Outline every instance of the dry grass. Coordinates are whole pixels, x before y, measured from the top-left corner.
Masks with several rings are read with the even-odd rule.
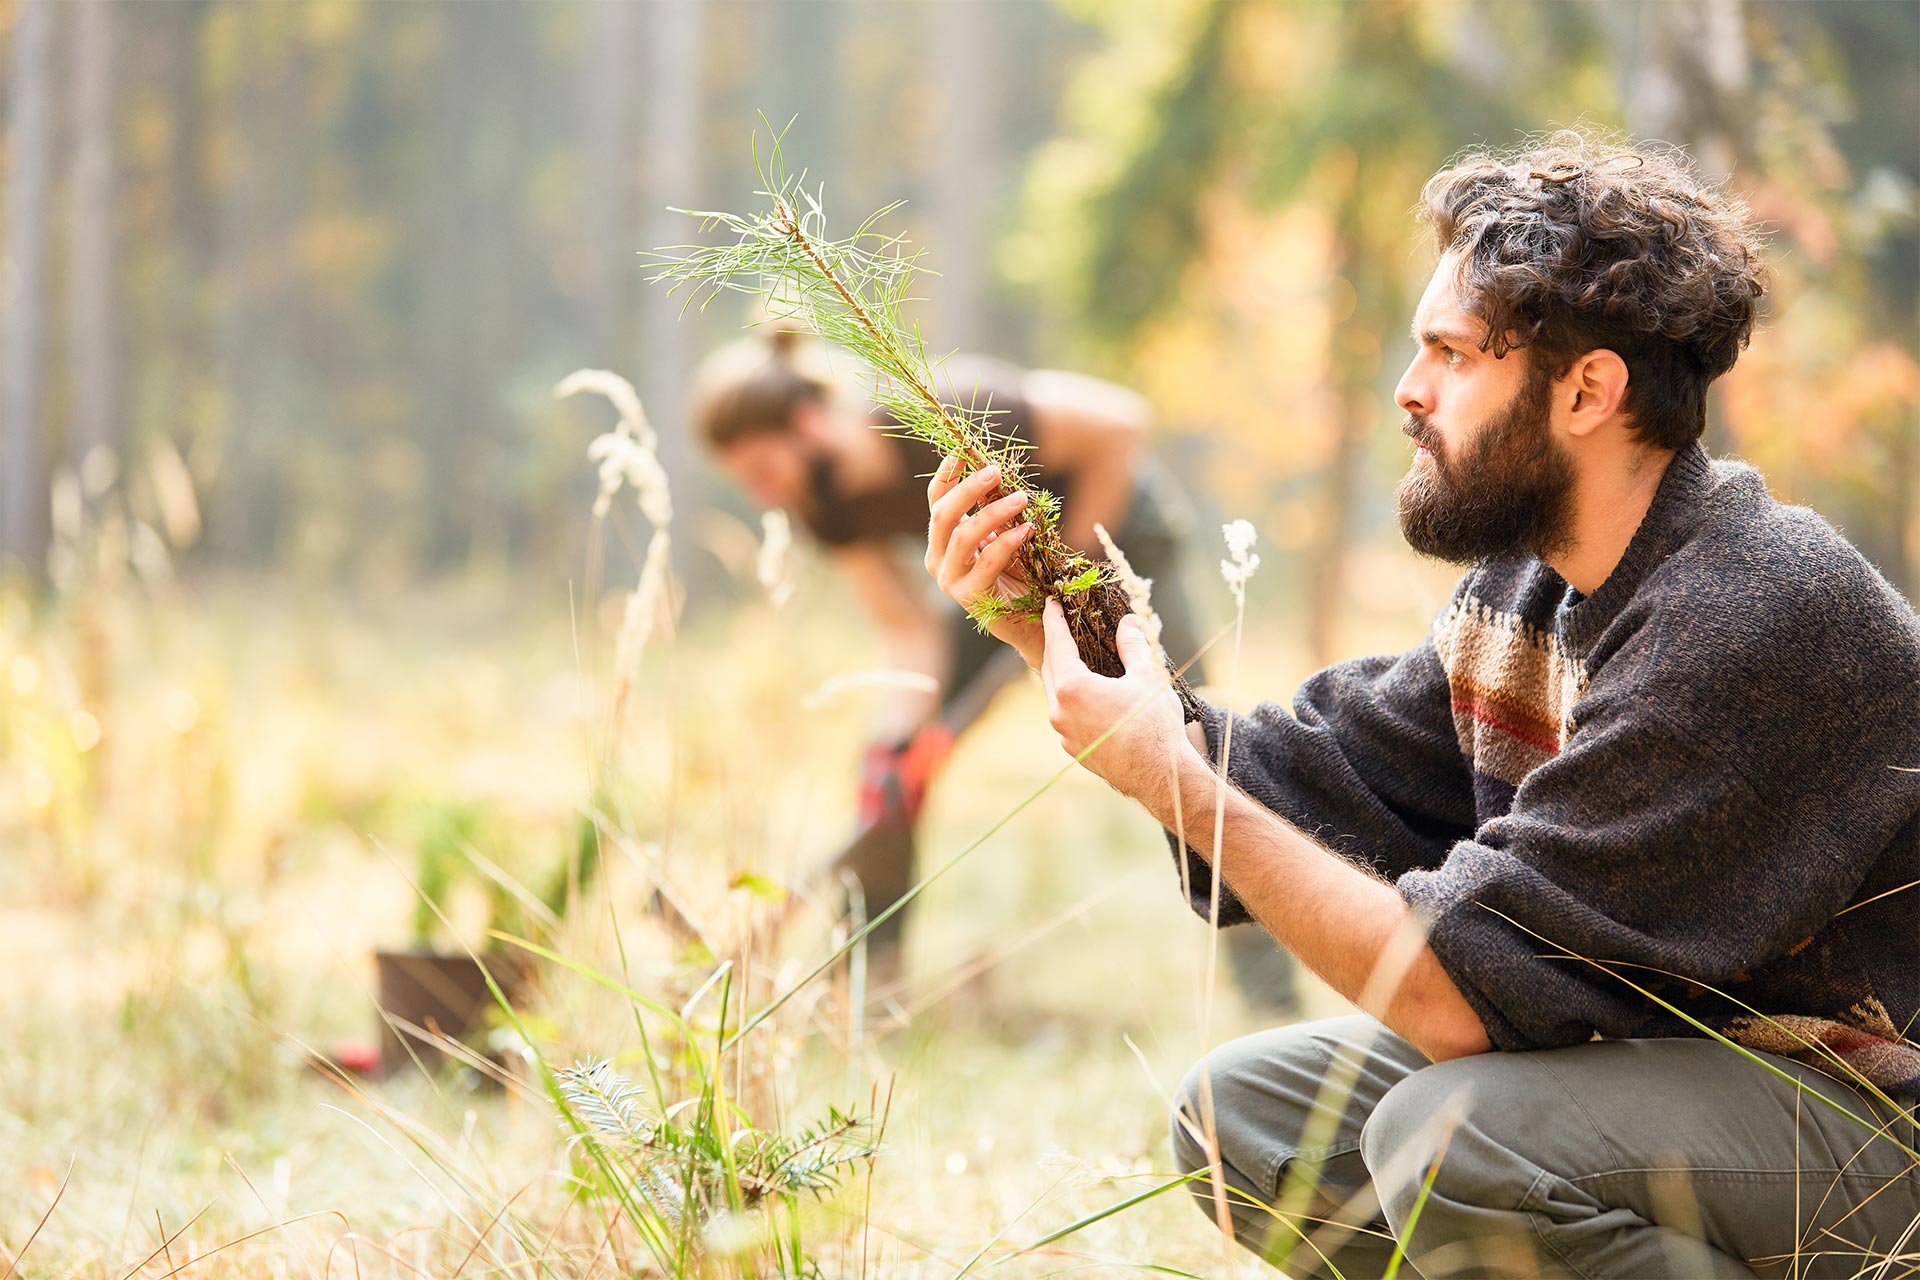
[[[407,1071],[376,1085],[330,1077],[309,1065],[305,1049],[374,1032],[369,952],[405,940],[414,904],[409,845],[431,805],[473,802],[488,814],[485,852],[513,875],[536,878],[569,838],[594,767],[616,758],[626,819],[602,876],[555,941],[568,958],[676,1006],[706,983],[715,962],[650,905],[656,875],[694,912],[755,1009],[789,987],[832,947],[831,920],[807,909],[774,941],[776,907],[735,879],[797,884],[851,826],[851,774],[873,689],[808,702],[807,693],[876,659],[807,573],[794,605],[696,618],[640,664],[617,752],[605,751],[609,683],[581,675],[565,591],[486,583],[388,606],[278,592],[256,581],[206,584],[168,596],[84,595],[33,621],[15,600],[0,604],[0,888],[0,1026],[0,1274],[55,1276],[608,1276],[650,1273],[633,1237],[582,1196],[566,1132],[531,1068],[503,1091]],[[855,1018],[843,974],[796,995],[728,1060],[727,1091],[762,1128],[788,1133],[838,1107],[885,1113],[884,1146],[835,1196],[802,1202],[801,1233],[823,1276],[1273,1273],[1221,1243],[1178,1188],[1034,1250],[1020,1248],[1169,1180],[1165,1092],[1205,1047],[1259,1025],[1209,963],[1209,932],[1183,909],[1162,841],[1134,809],[1077,771],[1060,780],[925,894],[909,951],[913,986],[886,1010]],[[1033,688],[1015,690],[962,743],[928,806],[924,857],[940,862],[990,828],[1060,765]],[[533,1051],[554,1067],[597,1057],[645,1081],[631,1002],[573,971],[553,967],[523,1016]],[[1387,560],[1367,568],[1383,603],[1347,640],[1357,650],[1409,642],[1444,585]],[[1305,664],[1255,621],[1238,669],[1260,675],[1239,700],[1292,687]],[[476,946],[484,907],[477,889],[452,915]],[[700,1044],[716,1034],[712,987],[690,1019]],[[661,1053],[679,1090],[690,1076],[684,1056]],[[1338,1000],[1314,988],[1310,1012],[1339,1012]],[[721,1261],[687,1275],[757,1273]],[[621,607],[611,599],[597,631],[611,635]]]
[[[86,598],[32,625],[14,604],[0,638],[8,764],[0,786],[0,840],[7,848],[0,1008],[9,1036],[0,1091],[0,1244],[16,1255],[53,1204],[21,1267],[29,1275],[613,1275],[637,1264],[601,1242],[604,1221],[570,1193],[565,1137],[549,1102],[528,1088],[491,1093],[414,1076],[348,1089],[304,1065],[301,1047],[372,1033],[368,951],[403,940],[413,903],[407,842],[422,804],[478,799],[495,815],[489,856],[530,877],[572,829],[607,692],[577,672],[564,590],[544,601],[504,584],[378,608],[227,583],[164,599]],[[1197,995],[1207,932],[1182,909],[1162,842],[1141,817],[1089,776],[1068,776],[926,895],[911,950],[913,1017],[856,1024],[834,988],[797,998],[742,1049],[736,1082],[773,1123],[797,1122],[892,1091],[883,1148],[872,1174],[807,1213],[807,1236],[827,1275],[950,1276],[989,1241],[1016,1246],[1150,1186],[1170,1169],[1161,1096],[1201,1049]],[[850,771],[867,709],[860,694],[808,711],[802,697],[836,672],[872,665],[831,608],[753,609],[698,621],[644,661],[619,758],[635,836],[566,926],[560,949],[652,993],[686,992],[706,969],[648,909],[649,877],[661,864],[726,953],[742,958],[755,1003],[825,954],[826,923],[791,930],[778,951],[755,939],[769,904],[726,885],[739,870],[791,884],[851,826]],[[934,859],[965,846],[1058,765],[1031,689],[1016,693],[963,743],[929,808],[926,848]],[[1151,1263],[1219,1275],[1221,1251],[1179,1191],[994,1269],[1007,1276]],[[628,1003],[572,973],[554,972],[527,1015],[540,1054],[560,1066],[586,1055],[637,1061]],[[1254,1025],[1226,989],[1211,1031],[1216,1039]],[[1247,665],[1292,679],[1298,661],[1262,653]],[[1160,955],[1111,939],[1165,937]]]

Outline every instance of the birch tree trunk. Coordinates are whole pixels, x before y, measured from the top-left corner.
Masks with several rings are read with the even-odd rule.
[[[50,154],[49,83],[53,6],[51,0],[19,0],[9,65],[5,253],[4,337],[0,337],[0,540],[0,564],[41,582],[47,573],[48,527],[48,489],[42,433],[44,289]]]
[[[691,228],[686,216],[669,212],[667,206],[701,208],[701,166],[703,19],[699,0],[659,0],[645,9],[649,20],[643,64],[646,90],[644,135],[646,184],[643,205],[648,211],[645,245],[665,245],[688,240]],[[695,315],[681,316],[685,298],[657,287],[646,290],[640,365],[649,394],[648,413],[667,428],[660,431],[660,459],[675,493],[677,517],[683,521],[702,505],[690,484],[694,474],[687,431],[672,429],[686,420],[688,374],[695,361]],[[677,571],[686,573],[684,540],[673,543]]]
[[[636,21],[646,10],[628,3],[601,3],[592,7],[584,115],[585,179],[588,207],[585,221],[594,276],[587,306],[591,364],[618,368],[631,339],[629,313],[634,291],[634,252],[629,219],[639,160],[630,123]]]
[[[976,349],[985,337],[983,283],[988,267],[984,245],[985,192],[994,185],[991,141],[995,132],[994,107],[1000,97],[997,86],[998,54],[989,24],[995,19],[998,6],[962,0],[938,0],[930,9],[928,58],[937,89],[940,146],[929,151],[927,180],[931,206],[932,242],[941,276],[927,283],[934,305],[937,340],[941,349]]]
[[[69,249],[71,425],[67,446],[69,458],[82,481],[89,526],[93,526],[125,450],[121,418],[118,265],[115,220],[116,163],[113,126],[115,42],[114,11],[110,0],[74,0],[73,86],[75,145]]]

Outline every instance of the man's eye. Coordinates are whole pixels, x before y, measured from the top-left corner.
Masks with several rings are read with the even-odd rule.
[[[1464,358],[1463,354],[1443,344],[1440,349],[1446,364],[1450,366],[1457,366]]]

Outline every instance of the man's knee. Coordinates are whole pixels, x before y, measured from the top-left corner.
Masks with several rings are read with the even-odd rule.
[[[1224,1161],[1257,1185],[1272,1176],[1286,1147],[1297,1139],[1313,1096],[1303,1083],[1316,1080],[1324,1070],[1328,1053],[1315,1037],[1311,1023],[1260,1032],[1219,1046],[1191,1067],[1176,1090],[1171,1119],[1173,1153],[1182,1173],[1207,1167],[1216,1144]]]
[[[1411,1074],[1388,1090],[1369,1116],[1361,1132],[1361,1155],[1390,1220],[1403,1214],[1422,1186],[1434,1159],[1451,1140],[1475,1102],[1477,1075],[1468,1058],[1427,1067]]]
[[[1171,1149],[1176,1169],[1183,1174],[1192,1173],[1210,1163],[1204,1139],[1196,1132],[1201,1124],[1195,1073],[1202,1064],[1196,1064],[1177,1090],[1169,1116]]]
[[[1216,1145],[1224,1146],[1219,1136],[1223,1127],[1231,1131],[1240,1122],[1237,1113],[1240,1092],[1235,1083],[1234,1062],[1226,1055],[1230,1045],[1213,1051],[1191,1066],[1176,1089],[1170,1114],[1171,1147],[1177,1169],[1186,1175],[1209,1167]]]
[[[1176,1091],[1171,1117],[1171,1147],[1177,1169],[1194,1177],[1187,1188],[1208,1218],[1217,1218],[1216,1189],[1223,1193],[1233,1232],[1242,1245],[1259,1253],[1267,1247],[1274,1227],[1273,1203],[1280,1171],[1296,1140],[1303,1118],[1289,1105],[1290,1090],[1275,1084],[1296,1076],[1303,1078],[1317,1071],[1308,1037],[1286,1027],[1230,1042],[1209,1053],[1188,1071]],[[1221,1166],[1217,1174],[1209,1172],[1217,1150]]]
[[[1542,1174],[1541,1152],[1530,1139],[1566,1127],[1565,1099],[1556,1093],[1551,1078],[1521,1055],[1494,1052],[1437,1064],[1413,1073],[1385,1093],[1361,1132],[1361,1151],[1385,1218],[1423,1273],[1452,1274],[1460,1266],[1477,1275],[1557,1275],[1540,1253],[1519,1209]],[[1416,1222],[1412,1239],[1403,1234]]]

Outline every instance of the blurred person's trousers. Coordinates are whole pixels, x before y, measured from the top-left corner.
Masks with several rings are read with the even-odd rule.
[[[1172,1147],[1182,1173],[1208,1168],[1206,1150],[1188,1126],[1200,1124],[1202,1070],[1208,1077],[1234,1233],[1241,1244],[1272,1259],[1291,1244],[1288,1274],[1331,1275],[1326,1258],[1349,1280],[1384,1275],[1396,1235],[1413,1226],[1401,1275],[1426,1277],[1843,1277],[1870,1272],[1880,1257],[1920,1253],[1920,1172],[1903,1148],[1920,1149],[1912,1099],[1896,1099],[1904,1115],[1805,1064],[1765,1053],[1758,1056],[1805,1088],[1806,1092],[1724,1045],[1707,1039],[1608,1041],[1528,1054],[1494,1052],[1435,1065],[1372,1018],[1355,1016],[1278,1028],[1225,1043],[1189,1072],[1176,1099]],[[1209,1218],[1215,1217],[1211,1178],[1190,1184]],[[1437,1151],[1441,1154],[1430,1192],[1421,1195]]]

